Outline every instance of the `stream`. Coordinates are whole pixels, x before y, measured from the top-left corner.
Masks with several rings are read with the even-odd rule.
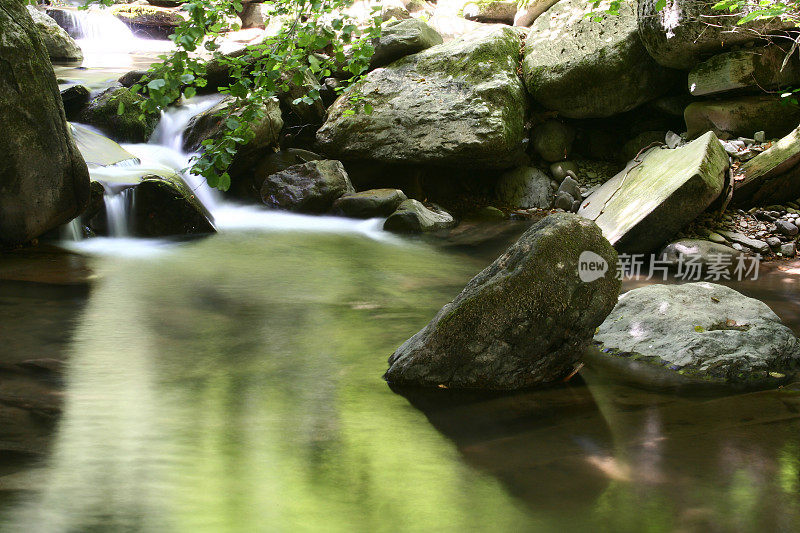
[[[122,190],[106,197],[111,237],[82,240],[68,234],[58,244],[0,257],[0,361],[5,365],[40,358],[64,360],[62,414],[47,421],[31,442],[6,430],[0,460],[0,531],[391,531],[406,530],[457,531],[793,531],[800,525],[800,395],[767,391],[742,393],[647,391],[599,369],[585,368],[565,385],[503,394],[391,389],[381,377],[395,348],[418,330],[527,227],[525,223],[486,223],[459,229],[446,238],[395,237],[381,230],[381,221],[287,214],[229,203],[199,181],[190,184],[213,217],[219,234],[195,240],[133,240],[126,230],[129,199]],[[800,264],[765,265],[758,280],[731,284],[739,291],[764,301],[800,335]],[[145,165],[184,169],[191,154],[181,153],[180,133],[190,117],[216,101],[205,97],[166,113],[149,144],[122,145]],[[91,69],[57,68],[58,75],[99,88],[133,66],[152,60],[163,43],[134,40],[125,51],[91,56]],[[30,422],[12,400],[22,394],[20,381],[4,374],[0,381],[0,425]],[[116,180],[137,168],[123,165],[93,170],[95,180],[110,172]],[[623,291],[648,282],[632,280]],[[128,59],[120,72],[117,54]]]

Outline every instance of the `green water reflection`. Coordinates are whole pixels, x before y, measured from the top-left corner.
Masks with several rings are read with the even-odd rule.
[[[485,262],[420,244],[387,244],[357,236],[286,234],[224,235],[185,245],[169,254],[139,260],[95,259],[98,278],[69,340],[66,403],[50,458],[36,472],[37,483],[0,511],[5,529],[25,531],[673,531],[793,530],[800,524],[799,472],[800,398],[795,392],[758,393],[728,397],[684,397],[636,390],[590,371],[568,386],[501,396],[457,395],[442,391],[393,392],[380,378],[392,349],[421,327]]]

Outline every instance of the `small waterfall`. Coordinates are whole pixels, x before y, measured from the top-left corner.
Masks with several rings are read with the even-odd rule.
[[[69,241],[76,242],[83,239],[83,230],[79,218],[76,218],[60,227],[60,239],[63,241]]]
[[[134,189],[130,187],[115,191],[111,190],[104,195],[104,199],[107,217],[108,233],[110,237],[118,237],[116,238],[128,237],[132,235],[133,225],[132,215],[134,204]]]
[[[87,10],[67,9],[50,9],[46,12],[63,27],[72,38],[93,44],[97,48],[108,48],[119,49],[123,47],[133,51],[137,40],[130,28],[104,8],[92,8]]]

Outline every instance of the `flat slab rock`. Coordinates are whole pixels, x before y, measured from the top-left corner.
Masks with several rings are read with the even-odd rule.
[[[618,304],[598,329],[595,339],[605,351],[604,357],[630,359],[646,366],[654,366],[671,373],[680,380],[735,384],[778,385],[800,369],[800,341],[767,305],[723,285],[702,282],[679,285],[653,285],[632,290],[622,295]]]
[[[403,344],[390,358],[385,378],[391,383],[437,387],[503,390],[517,389],[557,381],[570,372],[595,330],[616,303],[620,283],[610,265],[616,265],[617,254],[593,222],[572,214],[562,213],[549,216],[530,228],[506,252],[469,282],[458,296],[440,310],[427,326]],[[590,261],[608,268],[592,271],[600,277],[582,282],[578,262]]]

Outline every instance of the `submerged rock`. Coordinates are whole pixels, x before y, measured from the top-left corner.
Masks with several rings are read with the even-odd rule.
[[[444,43],[439,33],[422,20],[416,19],[408,19],[384,25],[380,38],[374,44],[374,53],[371,59],[370,67],[375,68],[386,65],[402,57],[420,52],[433,46]]]
[[[4,2],[0,14],[0,116],[3,122],[3,131],[0,138],[0,243],[13,244],[26,242],[72,219],[85,209],[89,196],[89,180],[88,169],[69,132],[57,83],[47,51],[42,40],[38,38],[33,20],[21,2]]]
[[[331,160],[316,160],[302,164],[294,165],[266,178],[261,189],[261,195],[263,203],[270,207],[308,213],[323,213],[328,211],[336,199],[348,192],[355,191],[344,168],[339,161]]]
[[[622,295],[618,304],[599,328],[595,340],[609,351],[599,357],[631,359],[642,365],[658,367],[682,380],[737,384],[778,385],[800,369],[800,341],[770,308],[761,301],[749,298],[726,286],[702,282],[679,285],[653,285],[632,290]]]
[[[555,214],[547,217],[532,227],[498,259],[469,282],[465,288],[453,301],[442,308],[427,326],[403,344],[390,358],[385,378],[392,383],[436,387],[508,390],[522,388],[557,381],[569,373],[598,326],[615,305],[620,286],[613,267],[617,260],[617,254],[594,223],[572,214]],[[589,262],[608,269],[592,271],[599,276],[585,283],[579,276],[579,262]]]
[[[420,202],[414,199],[407,199],[400,204],[395,212],[390,215],[385,222],[383,227],[385,230],[397,233],[414,233],[434,231],[451,227],[455,225],[455,221],[451,215],[443,210],[435,206],[427,207]]]
[[[472,34],[403,58],[386,67],[372,71],[360,82],[348,89],[330,108],[327,121],[317,133],[317,141],[326,154],[345,160],[367,160],[387,163],[444,165],[462,167],[508,168],[521,157],[527,101],[524,89],[517,75],[520,44],[517,31],[504,26]],[[359,103],[354,105],[349,97],[359,94]],[[373,110],[368,114],[363,110],[369,106]]]
[[[550,177],[542,171],[534,167],[519,167],[501,174],[495,187],[497,201],[504,206],[517,209],[529,209],[534,208],[547,209],[552,206],[556,190]]]
[[[53,19],[32,5],[26,5],[27,9],[31,16],[38,32],[42,38],[47,49],[48,54],[51,60],[55,62],[73,62],[82,61],[83,54],[80,48],[73,38]]]
[[[91,101],[87,107],[80,114],[80,122],[96,126],[110,137],[121,142],[142,143],[147,141],[158,123],[160,117],[154,113],[143,116],[138,104],[143,97],[118,84],[104,91]],[[118,113],[122,109],[122,114]]]
[[[407,197],[400,189],[372,189],[369,190],[351,193],[346,193],[334,202],[332,209],[332,213],[355,218],[389,217]]]
[[[562,116],[574,118],[606,117],[627,111],[665,93],[676,79],[676,73],[660,66],[651,58],[640,41],[634,7],[626,1],[621,4],[619,15],[605,17],[600,23],[585,16],[592,9],[581,0],[561,0],[535,20],[525,43],[525,56],[522,67],[526,86],[534,99],[545,107],[559,112]]]
[[[603,185],[582,204],[578,214],[597,222],[604,234],[619,250],[631,253],[650,253],[657,249],[707,208],[721,193],[729,163],[728,157],[715,135],[710,132],[690,143],[674,150],[654,148],[641,155],[640,162],[631,162],[625,169]]]
[[[786,135],[800,123],[800,106],[789,104],[777,96],[765,95],[757,96],[744,96],[730,99],[693,102],[685,108],[684,116],[689,138],[694,138],[708,131],[712,131],[723,140],[735,137],[750,137],[757,131],[764,131],[769,139]]]

